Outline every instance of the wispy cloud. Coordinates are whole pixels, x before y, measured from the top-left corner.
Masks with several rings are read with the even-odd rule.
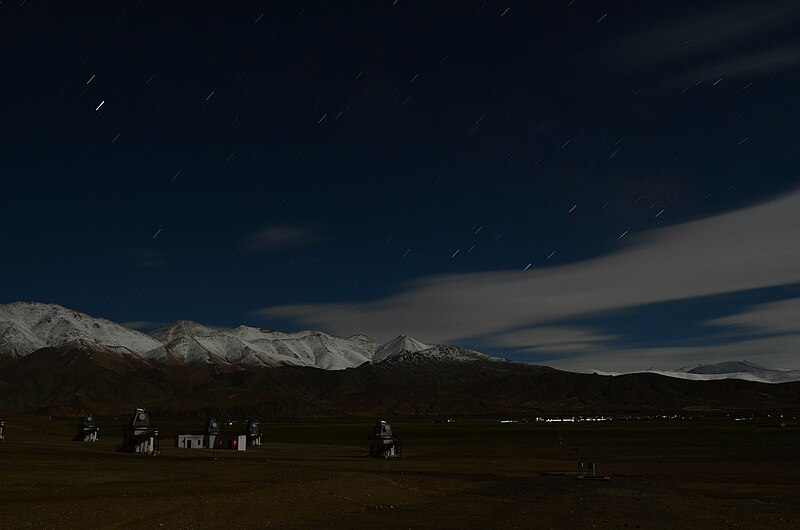
[[[795,29],[800,21],[800,4],[793,1],[773,1],[734,5],[702,10],[691,16],[675,17],[665,23],[645,27],[616,41],[601,52],[600,63],[605,68],[659,76],[664,86],[671,87],[697,82],[705,78],[733,77],[751,76],[791,69],[800,64],[800,58]]]
[[[434,276],[411,282],[397,295],[380,300],[355,303],[290,305],[264,308],[257,312],[265,318],[289,319],[302,326],[321,328],[340,334],[365,333],[378,339],[390,339],[399,329],[426,342],[451,343],[468,342],[486,345],[487,350],[515,348],[521,351],[564,352],[554,362],[602,369],[609,363],[637,364],[672,366],[697,353],[713,354],[708,347],[639,348],[635,351],[609,351],[612,337],[603,331],[586,327],[560,325],[591,315],[654,304],[771,287],[776,288],[800,283],[800,192],[794,192],[768,202],[724,214],[629,237],[629,246],[600,258],[545,269]],[[785,341],[793,341],[795,353],[800,346],[800,339],[757,337],[758,355],[782,355],[786,352],[766,349],[786,346]],[[761,325],[760,312],[749,316],[745,312],[735,324]],[[785,325],[800,334],[800,320]]]
[[[800,332],[790,335],[780,335],[737,341],[719,345],[684,347],[631,348],[619,349],[612,348],[598,349],[590,353],[580,352],[550,359],[546,364],[560,369],[589,372],[594,370],[623,372],[653,368],[667,370],[704,363],[712,363],[735,360],[745,360],[771,368],[782,369],[796,369],[800,368],[796,353],[800,344]]]
[[[251,234],[245,238],[242,247],[245,252],[252,253],[269,253],[278,252],[310,246],[320,239],[317,233],[308,229],[302,227],[291,225],[278,225],[263,228]]]
[[[713,320],[708,324],[720,326],[732,326],[767,332],[774,334],[791,334],[800,332],[800,298],[784,300],[757,305],[753,308],[738,314]]]
[[[711,85],[718,80],[736,78],[750,77],[788,70],[800,66],[800,44],[781,48],[749,53],[745,53],[722,57],[680,72],[672,77],[666,84],[676,87],[684,87],[701,83]]]

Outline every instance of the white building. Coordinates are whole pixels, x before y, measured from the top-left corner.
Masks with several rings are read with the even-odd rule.
[[[193,435],[195,434],[186,434],[182,435],[178,435],[177,444],[177,448],[196,449],[201,449],[207,447],[206,442],[207,435],[203,434]]]
[[[183,434],[177,436],[177,447],[183,449],[211,449],[245,451],[247,446],[247,442],[248,436],[244,434],[239,435],[235,434],[221,434],[218,423],[214,418],[210,418],[206,423],[205,434]]]

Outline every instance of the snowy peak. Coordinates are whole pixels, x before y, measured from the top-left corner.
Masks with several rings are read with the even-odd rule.
[[[787,370],[771,369],[746,361],[728,361],[712,364],[701,364],[684,367],[673,371],[650,368],[644,372],[670,377],[698,381],[711,381],[727,379],[737,379],[762,383],[780,383],[796,381],[800,381],[800,370]],[[595,371],[598,375],[624,375],[624,373],[618,373]],[[627,372],[631,373],[643,373],[641,372]]]
[[[378,362],[383,361],[389,358],[408,352],[415,352],[430,349],[431,345],[426,344],[404,335],[401,335],[378,347],[373,357],[373,361]]]
[[[384,363],[389,364],[404,363],[425,364],[429,365],[435,363],[470,363],[478,361],[490,361],[504,363],[508,361],[463,348],[454,346],[433,346],[426,349],[414,351],[402,351],[399,353],[383,360]]]
[[[222,368],[239,369],[293,365],[335,370],[357,367],[369,361],[380,362],[460,362],[493,358],[459,348],[428,345],[403,334],[380,346],[364,335],[357,334],[344,338],[313,330],[287,333],[243,325],[232,329],[209,326],[187,320],[181,320],[155,330],[148,335],[104,319],[94,317],[56,305],[23,302],[0,305],[0,356],[20,358],[45,348],[64,348],[90,352],[95,350],[122,357],[131,356],[143,362],[176,365],[213,365]]]
[[[340,369],[358,366],[372,359],[377,345],[370,342],[357,341],[333,336],[319,332],[308,333],[303,332],[290,336],[285,337],[280,344],[316,367],[328,369]]]
[[[697,374],[717,374],[740,373],[754,373],[765,370],[766,368],[747,361],[728,361],[712,364],[703,364],[680,368],[676,371]]]
[[[83,341],[127,353],[146,351],[160,346],[160,342],[147,335],[104,319],[94,317],[56,305],[27,302],[17,302],[8,304],[0,304],[0,355],[15,357],[25,356],[44,347],[55,347],[78,341]]]
[[[151,332],[150,336],[162,343],[168,343],[179,337],[202,335],[209,335],[216,331],[212,328],[193,321],[185,320],[180,320],[156,329]]]
[[[285,333],[246,326],[242,326],[232,329],[213,328],[188,321],[180,321],[154,331],[151,336],[162,341],[164,345],[148,353],[147,357],[164,362],[192,364],[202,363],[227,364],[242,368],[249,367],[292,365],[309,366],[327,369],[342,369],[359,365],[371,359],[377,345],[361,337],[347,339],[333,336],[317,331],[304,331],[296,333]]]
[[[698,376],[703,376],[719,378],[731,378],[744,379],[762,382],[773,383],[780,383],[800,380],[800,370],[783,370],[767,368],[747,361],[729,361],[712,364],[705,364],[692,367],[682,368],[677,371]]]
[[[378,345],[363,335],[341,338],[317,331],[304,331],[296,333],[285,333],[248,326],[240,326],[234,329],[215,328],[185,319],[160,328],[147,335],[104,319],[97,318],[56,305],[23,302],[0,305],[0,355],[15,358],[23,357],[43,348],[70,345],[84,349],[93,345],[118,354],[132,354],[146,361],[173,364],[204,364],[227,365],[237,368],[290,365],[307,366],[329,369],[341,369],[357,366],[371,360]]]

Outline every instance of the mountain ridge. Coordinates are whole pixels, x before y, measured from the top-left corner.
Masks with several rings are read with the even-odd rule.
[[[357,366],[371,360],[380,345],[363,335],[357,334],[347,338],[338,337],[319,331],[304,331],[288,333],[242,325],[232,329],[214,327],[188,320],[179,320],[146,334],[106,319],[98,318],[54,304],[31,302],[13,302],[8,304],[0,304],[0,357],[15,359],[29,355],[43,348],[59,347],[77,340],[123,354],[131,354],[144,360],[169,364],[234,366],[243,369],[264,366],[275,367],[285,365],[311,366],[333,370]]]
[[[621,372],[606,372],[595,369],[594,373],[601,375],[619,376],[640,373],[650,373],[680,379],[696,381],[712,381],[726,379],[735,379],[763,383],[773,384],[800,381],[800,370],[785,370],[768,368],[748,361],[725,361],[717,363],[688,365],[674,370],[664,370],[653,367],[641,371]]]
[[[116,415],[141,406],[164,415],[222,415],[236,417],[253,416],[265,418],[359,416],[459,416],[489,415],[533,417],[542,415],[639,413],[651,415],[669,411],[684,411],[689,414],[767,410],[787,412],[800,409],[800,382],[769,384],[731,379],[711,381],[690,381],[649,373],[609,376],[565,372],[548,367],[469,356],[469,352],[451,346],[405,353],[385,361],[339,370],[292,365],[241,370],[228,365],[168,365],[143,360],[128,354],[122,355],[95,345],[75,343],[53,348],[45,348],[0,367],[0,410],[76,416],[87,410]]]
[[[233,328],[214,327],[189,320],[179,320],[146,334],[104,318],[98,318],[54,304],[31,302],[13,302],[0,305],[0,368],[44,348],[57,348],[68,345],[75,349],[99,347],[107,353],[136,357],[144,362],[177,366],[211,366],[223,371],[264,367],[301,366],[333,370],[353,369],[366,363],[408,362],[425,363],[443,362],[508,361],[458,347],[427,344],[402,334],[381,345],[361,333],[341,338],[315,329],[290,333],[244,325]],[[686,366],[675,371],[651,369],[644,372],[682,379],[702,381],[725,379],[739,379],[756,382],[773,383],[800,381],[800,370],[774,370],[746,361],[729,361],[721,363]],[[601,375],[622,375],[618,373],[595,371]]]
[[[171,414],[221,414],[278,417],[406,414],[410,416],[590,413],[637,410],[650,411],[668,410],[709,411],[800,408],[800,383],[771,384],[731,379],[692,381],[650,373],[609,376],[574,373],[526,363],[503,360],[457,346],[430,345],[402,335],[380,346],[365,335],[337,337],[318,331],[287,333],[246,326],[224,329],[181,320],[148,335],[56,305],[21,304],[0,306],[0,410],[31,411],[52,414],[78,414],[85,410],[116,415],[136,405]],[[686,373],[683,377],[710,378],[718,376]]]

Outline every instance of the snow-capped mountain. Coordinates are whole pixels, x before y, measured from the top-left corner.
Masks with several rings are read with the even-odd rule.
[[[313,331],[286,333],[244,326],[225,330],[182,320],[147,335],[103,319],[99,319],[55,305],[16,303],[0,306],[0,409],[72,414],[85,410],[103,410],[110,414],[144,403],[168,411],[204,411],[222,406],[272,417],[395,413],[411,415],[496,414],[517,410],[540,414],[544,410],[628,410],[639,408],[665,410],[702,406],[713,410],[787,407],[796,402],[799,382],[765,388],[759,383],[789,381],[797,372],[771,370],[748,363],[727,363],[689,367],[683,371],[657,372],[673,377],[652,377],[653,372],[606,379],[517,362],[510,362],[456,346],[428,345],[402,335],[380,346],[362,334],[344,338]],[[701,379],[702,383],[680,381],[672,378]],[[758,381],[717,381],[732,378]],[[283,365],[283,369],[257,369]]]
[[[342,338],[315,331],[306,331],[295,333],[284,333],[241,325],[234,329],[220,329],[210,328],[194,322],[181,321],[156,330],[151,335],[161,341],[163,345],[147,354],[148,359],[189,364],[202,363],[227,363],[240,367],[289,365],[312,366],[325,369],[341,369],[357,366],[371,360],[378,345],[363,335]]]
[[[654,368],[638,372],[626,372],[630,373],[652,373],[669,377],[698,381],[712,381],[728,379],[735,379],[772,384],[796,381],[800,381],[800,370],[782,370],[766,368],[747,361],[729,361],[712,364],[701,364],[684,367],[674,370],[661,370]],[[599,375],[624,375],[624,373],[593,371]]]
[[[463,363],[468,363],[476,361],[493,361],[505,363],[510,363],[508,361],[463,348],[454,346],[435,345],[427,348],[414,351],[409,351],[403,350],[382,360],[385,364],[395,363],[424,363],[428,364],[434,362]]]
[[[26,302],[16,302],[7,304],[0,304],[0,354],[14,358],[24,356],[44,347],[54,347],[81,340],[93,343],[121,353],[142,353],[158,347],[162,344],[157,340],[145,334],[104,319],[92,317],[57,305]]]
[[[427,350],[433,346],[425,344],[405,335],[401,335],[378,347],[373,356],[373,361],[378,362],[405,352],[413,352]]]
[[[702,364],[680,368],[677,372],[688,374],[726,376],[730,378],[734,378],[757,380],[773,383],[779,383],[800,380],[800,370],[783,370],[767,368],[747,361],[729,361],[712,364]]]
[[[63,348],[94,352],[100,351],[158,364],[192,365],[205,364],[226,366],[235,369],[289,365],[338,370],[360,366],[369,361],[394,365],[400,363],[420,364],[441,362],[460,363],[483,360],[502,361],[496,358],[459,347],[429,345],[402,334],[381,346],[362,334],[345,338],[314,331],[287,333],[246,326],[229,329],[211,327],[191,321],[179,321],[146,334],[105,319],[93,317],[58,305],[28,302],[0,303],[0,357],[19,359],[44,348]],[[800,370],[775,370],[744,361],[731,361],[722,363],[694,365],[674,370],[649,369],[644,372],[684,379],[706,381],[737,379],[766,383],[800,382]],[[620,375],[624,374],[595,371],[600,375]]]
[[[94,317],[56,305],[25,302],[0,304],[0,356],[19,358],[46,347],[56,347],[71,345],[78,349],[93,346],[121,354],[130,354],[150,362],[181,365],[203,363],[232,366],[238,368],[290,365],[307,366],[333,370],[355,367],[372,360],[377,350],[381,349],[386,357],[405,351],[415,351],[429,346],[408,338],[380,346],[364,335],[356,335],[346,338],[338,337],[317,331],[286,333],[245,326],[229,329],[216,328],[189,321],[179,321],[156,330],[148,335],[104,319]]]

